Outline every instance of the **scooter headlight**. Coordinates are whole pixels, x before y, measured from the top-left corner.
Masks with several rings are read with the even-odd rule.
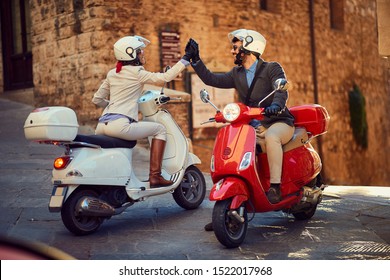
[[[225,106],[223,110],[223,115],[226,121],[230,122],[234,121],[239,117],[240,113],[240,107],[235,103],[230,103]]]

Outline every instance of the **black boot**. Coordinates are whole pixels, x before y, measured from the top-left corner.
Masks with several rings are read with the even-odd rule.
[[[269,201],[271,204],[275,204],[281,201],[281,197],[280,184],[272,184],[271,183],[270,188],[267,193],[267,197]]]

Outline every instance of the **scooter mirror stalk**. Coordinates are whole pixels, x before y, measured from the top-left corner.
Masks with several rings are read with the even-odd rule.
[[[217,112],[220,112],[220,110],[210,101],[209,94],[206,89],[202,89],[200,92],[200,96],[201,100],[205,103],[209,103]]]
[[[275,80],[274,85],[273,83],[274,90],[270,93],[258,103],[258,107],[261,107],[262,102],[263,102],[277,91],[279,90],[283,91],[287,91],[289,84],[287,80],[283,78],[282,78]]]
[[[167,83],[168,82],[165,82],[161,90],[161,93],[159,94],[163,95],[164,93],[164,88],[166,87]],[[167,72],[171,67],[168,65],[167,65],[164,70],[164,72]]]

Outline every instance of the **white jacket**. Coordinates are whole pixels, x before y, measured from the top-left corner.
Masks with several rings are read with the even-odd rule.
[[[117,73],[115,68],[109,71],[106,78],[93,97],[92,102],[98,106],[105,108],[102,114],[112,113],[125,115],[137,121],[138,121],[138,104],[137,102],[143,91],[144,84],[159,84],[172,81],[175,78],[187,67],[180,61],[165,73],[157,73],[146,71],[143,66],[123,66],[121,72]]]

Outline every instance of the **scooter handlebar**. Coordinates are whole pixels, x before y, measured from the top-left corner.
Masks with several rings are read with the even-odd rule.
[[[168,96],[161,96],[159,101],[160,101],[161,104],[167,103],[167,102],[171,100],[172,99]]]
[[[231,121],[227,121],[221,111],[217,111],[214,118],[211,118],[207,121],[200,123],[204,124],[212,122],[223,123],[230,122],[234,123],[239,122],[245,122],[249,123],[252,119],[262,120],[264,117],[264,108],[254,107],[245,106],[244,104],[238,103],[236,104],[239,104],[240,110],[240,114],[236,119]]]
[[[207,121],[201,122],[201,125],[208,123],[215,122],[215,118],[211,118]]]
[[[216,111],[216,114],[214,118],[215,120],[215,122],[222,123],[226,123],[226,121],[224,117],[222,112],[218,111],[217,113]]]
[[[163,95],[164,96],[161,96],[159,100],[160,104],[164,104],[170,101],[176,100],[180,100],[183,98],[179,97],[171,97]]]

